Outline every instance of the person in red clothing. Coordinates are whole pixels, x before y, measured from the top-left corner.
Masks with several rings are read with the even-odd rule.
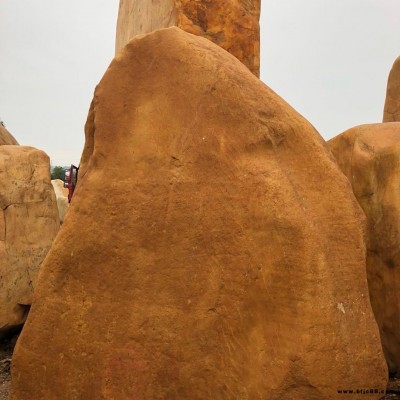
[[[70,203],[77,183],[78,177],[78,172],[79,168],[73,165],[70,166],[72,167],[65,169],[64,187],[68,188],[69,191],[68,196],[68,202]]]

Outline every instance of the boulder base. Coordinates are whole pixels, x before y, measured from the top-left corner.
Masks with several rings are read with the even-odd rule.
[[[371,302],[380,330],[383,347],[391,374],[400,376],[400,223],[400,123],[395,123],[364,125],[353,128],[336,137],[328,142],[343,171],[351,182],[355,196],[366,214],[368,222],[367,268]]]
[[[351,191],[351,187],[315,129],[231,55],[209,41],[172,27],[132,40],[114,60],[96,90],[86,127],[86,142],[80,169],[80,178],[68,216],[44,264],[32,310],[16,348],[13,363],[12,400],[73,399],[183,399],[344,400],[338,389],[371,387],[385,389],[387,370],[368,296],[363,235],[363,214]]]
[[[55,197],[50,182],[50,168],[48,156],[43,152],[30,147],[8,145],[10,146],[0,146],[0,276],[0,339],[15,328],[23,324],[32,301],[32,294],[35,287],[40,265],[47,253],[58,230],[59,224]]]

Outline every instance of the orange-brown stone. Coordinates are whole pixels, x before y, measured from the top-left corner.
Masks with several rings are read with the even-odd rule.
[[[328,142],[343,171],[352,185],[355,196],[366,214],[368,223],[367,268],[371,302],[380,330],[383,347],[391,373],[400,375],[400,233],[400,122],[358,126],[339,135]]]
[[[394,122],[396,121],[400,122],[400,57],[398,57],[393,65],[393,66],[389,75],[388,81],[386,98],[384,111],[383,122]]]
[[[30,147],[10,145],[0,146],[0,339],[24,323],[32,300],[32,294],[35,287],[40,266],[50,247],[59,227],[58,215],[55,196],[50,181],[50,163],[49,158],[44,152]]]
[[[18,145],[18,143],[16,140],[2,124],[0,124],[0,145]]]
[[[69,191],[68,188],[64,188],[64,181],[59,179],[56,179],[51,181],[56,197],[58,210],[59,212],[59,216],[60,224],[63,224],[65,218],[69,207],[68,195]]]
[[[12,359],[12,400],[92,399],[185,400],[223,399],[344,400],[338,389],[386,387],[387,370],[368,296],[363,229],[364,217],[347,181],[318,133],[311,125],[231,55],[209,41],[172,27],[133,39],[113,61],[96,90],[86,127],[86,140],[78,185],[67,217],[42,268],[34,303]],[[368,397],[377,400],[380,393]]]
[[[135,35],[149,33],[156,29],[176,26],[190,33],[204,37],[214,42],[232,54],[245,64],[255,75],[259,77],[260,61],[260,43],[259,32],[260,0],[159,0],[155,1],[143,0],[120,0],[116,42],[116,50],[117,54]]]

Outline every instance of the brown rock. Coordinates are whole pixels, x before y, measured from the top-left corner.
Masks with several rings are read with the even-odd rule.
[[[383,347],[391,373],[400,374],[400,303],[399,299],[400,283],[400,191],[399,183],[400,175],[400,123],[388,123],[358,126],[343,133],[328,142],[343,171],[350,181],[355,195],[367,217],[368,223],[367,268],[371,302],[380,330]]]
[[[60,224],[63,224],[66,215],[69,208],[68,195],[69,191],[67,190],[69,189],[64,187],[64,183],[61,179],[56,179],[51,181],[56,196],[57,204],[59,215]]]
[[[383,118],[383,122],[393,122],[400,121],[400,57],[398,57],[392,67],[389,77],[388,81],[386,98]]]
[[[0,124],[0,145],[18,145],[18,143],[15,139],[1,123]]]
[[[149,33],[157,29],[176,26],[190,33],[204,37],[212,41],[232,54],[245,64],[255,75],[259,77],[260,61],[260,39],[259,34],[260,0],[160,0],[156,1],[142,0],[120,0],[116,40],[116,54],[136,35]]]
[[[13,359],[12,400],[39,399],[228,399],[317,399],[344,400],[338,389],[371,387],[385,389],[387,372],[376,324],[369,304],[362,225],[364,218],[348,183],[316,130],[236,59],[211,42],[171,27],[131,41],[113,62],[97,88],[86,127],[86,141],[77,189],[67,218],[43,266],[32,310],[18,343]]]
[[[35,286],[39,268],[58,230],[59,224],[55,197],[50,183],[49,160],[48,156],[43,152],[30,147],[16,146],[0,146],[0,313],[0,339],[10,331],[24,323],[31,301],[32,293]]]

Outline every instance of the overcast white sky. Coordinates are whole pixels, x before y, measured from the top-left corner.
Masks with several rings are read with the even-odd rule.
[[[262,0],[261,36],[262,46],[261,60],[262,68],[261,79],[308,119],[319,131],[324,138],[328,139],[355,125],[381,121],[388,73],[394,61],[400,54],[400,0]],[[83,128],[94,89],[113,58],[118,5],[119,0],[0,0],[0,115],[9,130],[21,144],[34,146],[45,151],[51,158],[53,165],[66,165],[79,162],[84,140]]]

